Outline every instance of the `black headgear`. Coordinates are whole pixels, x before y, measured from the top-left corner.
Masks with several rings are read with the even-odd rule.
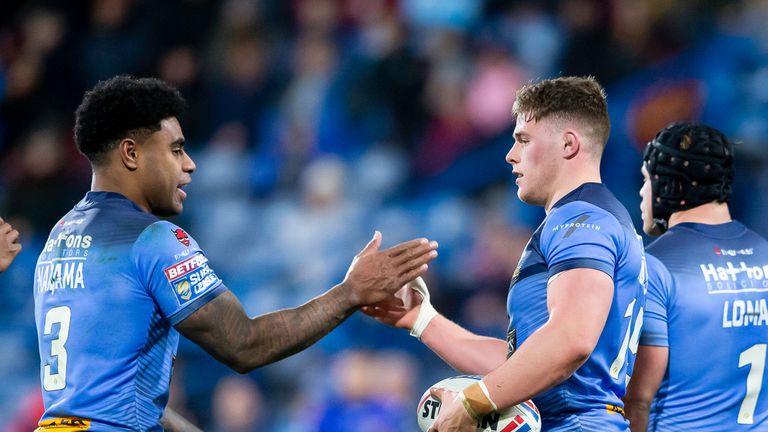
[[[719,131],[708,126],[685,122],[673,124],[661,130],[647,146],[644,155],[644,163],[649,175],[652,188],[652,208],[655,227],[662,232],[666,231],[669,218],[673,212],[685,210],[713,201],[727,202],[731,193],[734,174],[733,159],[733,144]]]

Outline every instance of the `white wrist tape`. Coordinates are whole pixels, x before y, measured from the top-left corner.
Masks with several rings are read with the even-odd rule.
[[[430,299],[430,295],[426,284],[422,278],[418,277],[413,281],[408,286],[421,294],[423,298],[418,315],[409,333],[416,338],[420,339],[423,332],[431,321],[438,313],[431,304]]]
[[[479,381],[479,385],[482,391],[488,400],[493,409],[493,411],[498,411],[498,408],[495,402],[492,400],[487,387],[483,380],[482,379]]]

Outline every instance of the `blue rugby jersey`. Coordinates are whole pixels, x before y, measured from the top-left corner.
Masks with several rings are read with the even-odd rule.
[[[683,223],[673,227],[648,247],[649,282],[646,317],[640,341],[643,345],[669,347],[669,361],[667,371],[651,408],[649,431],[768,431],[768,382],[765,365],[768,342],[768,241],[737,221],[717,225]]]
[[[90,192],[54,227],[38,260],[34,281],[35,315],[41,361],[41,380],[45,408],[40,430],[60,430],[65,425],[74,430],[116,431],[135,430],[160,431],[159,421],[167,401],[172,367],[179,336],[173,327],[226,289],[208,264],[205,256],[196,243],[185,231],[142,210],[122,195],[109,192]]]
[[[593,352],[587,361],[566,381],[533,399],[542,415],[542,431],[628,431],[628,424],[622,415],[623,405],[621,398],[624,394],[636,351],[645,298],[646,276],[642,241],[634,229],[627,211],[603,184],[587,183],[574,190],[557,202],[527,244],[511,282],[507,305],[510,321],[508,338],[511,353],[548,320],[547,297],[547,284],[549,279],[561,272],[577,268],[592,268],[608,274],[614,281],[613,300],[604,329]]]

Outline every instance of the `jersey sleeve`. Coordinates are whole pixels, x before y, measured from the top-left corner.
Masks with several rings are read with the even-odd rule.
[[[576,268],[589,268],[601,271],[613,278],[623,235],[623,230],[616,218],[608,212],[588,203],[576,201],[565,205],[555,210],[548,218],[543,228],[541,240],[541,248],[548,267],[548,278],[564,271]]]
[[[644,317],[640,340],[640,345],[667,347],[669,346],[668,339],[668,307],[672,278],[665,265],[653,256],[646,252],[646,257],[648,269],[648,287]]]
[[[174,326],[220,294],[227,289],[210,266],[207,258],[196,242],[182,229],[168,221],[159,221],[148,226],[138,237],[133,247],[133,256],[139,280],[143,282],[149,294],[154,300],[163,314]]]

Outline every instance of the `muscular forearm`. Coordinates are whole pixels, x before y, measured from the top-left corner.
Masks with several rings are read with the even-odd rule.
[[[613,281],[607,274],[597,270],[577,268],[558,273],[558,278],[551,278],[547,286],[547,306],[549,314],[548,321],[528,337],[502,366],[488,374],[484,379],[492,399],[500,409],[518,404],[546,391],[566,380],[588,359],[597,344],[606,322],[612,303],[614,286]]]
[[[492,399],[499,408],[506,408],[520,403],[555,386],[570,377],[588,358],[594,347],[584,346],[582,342],[567,331],[545,325],[529,337],[503,365],[490,373],[484,379]]]
[[[437,243],[423,238],[408,241],[384,250],[379,250],[382,235],[377,231],[371,241],[353,260],[342,283],[299,307],[274,312],[254,318],[249,318],[237,298],[225,288],[215,292],[217,296],[174,326],[179,332],[197,343],[217,359],[239,372],[244,373],[294,354],[311,345],[329,332],[365,304],[376,304],[390,297],[404,285],[422,275],[428,268],[427,264],[437,256]]]
[[[624,408],[626,417],[630,423],[630,430],[633,432],[646,432],[650,409],[650,403],[645,401],[640,401],[624,398],[625,407]]]
[[[668,348],[664,346],[657,346],[639,345],[633,375],[627,387],[627,391],[624,397],[625,409],[625,414],[630,423],[631,432],[645,431],[647,427],[651,404],[660,386],[667,369],[668,361]]]
[[[166,432],[201,432],[201,430],[174,411],[169,408],[166,408],[161,419],[161,425]]]
[[[294,354],[314,344],[357,310],[344,286],[338,285],[324,294],[296,308],[280,310],[253,318],[248,323],[246,343],[238,353],[242,367],[246,371],[274,362]]]
[[[340,284],[322,295],[296,308],[280,310],[249,319],[237,298],[228,290],[176,326],[182,334],[199,344],[218,360],[241,373],[246,373],[256,368],[287,357],[311,345],[352,314],[358,307],[356,298],[345,285]]]
[[[421,341],[452,367],[462,373],[484,375],[500,366],[506,360],[507,343],[499,339],[477,335],[468,331],[441,315],[437,315],[429,324],[421,336]]]

